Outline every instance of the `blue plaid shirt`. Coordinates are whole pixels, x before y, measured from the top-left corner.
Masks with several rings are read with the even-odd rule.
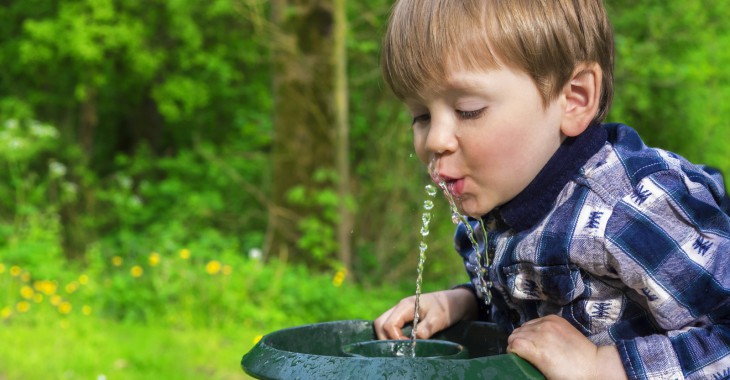
[[[480,313],[509,329],[528,320],[551,314],[562,316],[597,345],[616,345],[629,379],[663,378],[718,379],[730,376],[730,223],[723,181],[718,173],[666,151],[647,147],[634,130],[623,124],[594,125],[580,136],[566,140],[534,181],[517,197],[484,217],[488,233],[488,255],[493,261],[486,271],[492,284],[493,301],[491,308],[482,307]],[[471,279],[470,289],[478,296],[476,255],[463,224],[457,228],[454,245],[462,257]],[[477,232],[478,222],[469,220]]]

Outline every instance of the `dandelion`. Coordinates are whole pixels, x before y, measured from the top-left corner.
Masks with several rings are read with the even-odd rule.
[[[336,287],[340,287],[344,281],[346,276],[346,270],[342,269],[336,272],[332,280],[332,284]]]
[[[91,307],[87,305],[83,305],[81,310],[83,315],[88,316],[91,314],[92,310],[92,308]]]
[[[16,277],[20,276],[21,272],[22,274],[22,269],[18,266],[13,266],[10,268],[10,272],[11,276]]]
[[[160,255],[156,252],[152,252],[149,257],[149,265],[152,267],[154,267],[158,265],[160,261]]]
[[[12,316],[12,309],[9,307],[5,307],[0,310],[0,318],[4,320],[10,318],[8,317]]]
[[[123,258],[119,256],[114,256],[111,261],[113,265],[117,267],[121,266],[123,262]]]
[[[24,286],[20,288],[20,296],[26,299],[32,299],[35,293],[33,289],[29,286]]]
[[[50,299],[50,303],[54,306],[57,306],[61,304],[63,300],[61,296],[57,295],[53,295]]]
[[[66,293],[71,294],[75,292],[78,288],[78,284],[75,282],[71,282],[65,286],[65,289]]]
[[[143,268],[141,266],[137,265],[134,265],[130,270],[131,275],[136,278],[138,278],[142,276],[144,272]]]
[[[179,257],[184,260],[186,260],[190,258],[191,254],[190,250],[186,248],[179,250]]]
[[[63,302],[57,306],[58,311],[62,314],[69,314],[72,310],[72,306],[69,302],[65,301]]]
[[[257,335],[253,340],[253,344],[257,344],[263,337],[263,335]]]
[[[206,266],[206,272],[211,275],[215,275],[219,272],[220,272],[222,266],[220,262],[216,260],[211,260],[213,261],[208,262]]]
[[[229,265],[224,265],[222,268],[222,273],[227,276],[231,274],[232,272],[232,267]]]
[[[88,275],[84,274],[83,273],[80,277],[79,275],[78,282],[82,285],[87,285],[89,281],[89,279]]]
[[[18,312],[23,313],[27,312],[30,309],[31,305],[29,302],[25,301],[21,301],[17,303],[16,308]]]
[[[57,284],[49,280],[42,280],[44,281],[39,281],[34,285],[38,291],[50,296],[51,295],[55,294],[57,290]]]

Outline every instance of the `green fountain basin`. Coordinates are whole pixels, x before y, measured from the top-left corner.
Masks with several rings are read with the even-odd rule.
[[[412,340],[374,340],[354,343],[345,345],[340,349],[345,356],[373,358],[402,358],[411,357],[424,358],[457,359],[468,358],[468,351],[461,345],[457,343],[443,340],[425,340],[417,339],[415,346]]]
[[[416,357],[398,356],[396,347],[387,343],[373,343],[376,339],[371,321],[361,320],[345,320],[307,325],[280,330],[266,335],[242,358],[241,364],[244,371],[252,377],[261,379],[413,379],[544,379],[541,373],[527,362],[515,355],[506,353],[506,342],[507,334],[498,329],[494,324],[482,322],[461,322],[435,335],[430,339],[422,342],[433,342],[437,348],[428,348],[427,353],[416,351]],[[404,329],[404,333],[409,337],[410,329]]]

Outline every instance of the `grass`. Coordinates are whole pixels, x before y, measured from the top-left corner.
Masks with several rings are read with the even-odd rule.
[[[41,324],[0,324],[0,379],[6,380],[25,379],[243,379],[248,378],[240,367],[240,359],[252,346],[259,333],[240,328],[230,327],[215,329],[175,329],[164,326],[142,325],[104,320],[72,318],[68,319],[59,319]]]
[[[282,328],[326,321],[350,319],[372,319],[412,291],[412,280],[368,288],[346,281],[347,271],[314,272],[301,265],[272,261],[265,263],[244,257],[232,250],[207,255],[186,248],[132,253],[126,255],[91,253],[85,267],[48,258],[25,265],[12,262],[16,252],[0,251],[0,380],[31,379],[163,379],[249,379],[239,365],[242,357],[262,335]],[[444,288],[451,280],[424,282],[424,291]]]

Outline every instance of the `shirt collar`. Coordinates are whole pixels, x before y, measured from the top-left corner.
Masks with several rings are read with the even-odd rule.
[[[518,232],[529,229],[542,219],[549,211],[558,195],[565,186],[579,171],[582,166],[596,153],[604,146],[607,139],[607,131],[600,125],[596,124],[590,126],[578,136],[566,138],[558,149],[545,166],[525,189],[514,198],[495,211],[498,217],[510,227]]]

